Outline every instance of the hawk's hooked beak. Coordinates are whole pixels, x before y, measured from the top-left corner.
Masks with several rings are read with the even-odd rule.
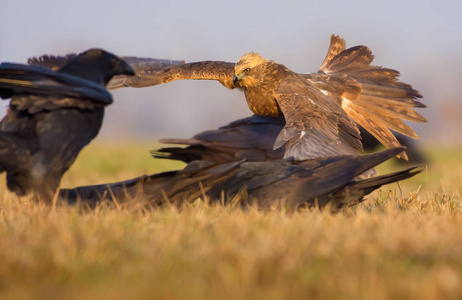
[[[233,76],[233,83],[235,86],[240,79],[236,74]]]

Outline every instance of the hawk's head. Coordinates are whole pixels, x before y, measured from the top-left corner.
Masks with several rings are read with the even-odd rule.
[[[236,86],[247,87],[251,87],[256,85],[261,79],[261,73],[262,67],[266,64],[267,60],[260,55],[254,52],[250,52],[242,56],[238,61],[235,66],[235,73],[233,78],[233,82]]]

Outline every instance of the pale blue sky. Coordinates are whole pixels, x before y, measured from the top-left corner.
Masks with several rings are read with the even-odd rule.
[[[443,112],[461,109],[462,75],[462,20],[459,15],[462,7],[459,1],[329,1],[176,1],[32,1],[2,0],[0,15],[0,61],[25,62],[28,57],[47,53],[58,54],[82,51],[92,47],[100,47],[119,55],[143,56],[160,58],[183,59],[187,61],[210,60],[236,61],[243,53],[254,51],[279,62],[298,72],[315,72],[323,60],[332,32],[345,38],[348,46],[363,44],[371,48],[376,56],[375,63],[400,70],[403,79],[422,92],[429,109],[420,111],[431,120],[431,125],[419,126],[416,131],[424,137],[457,135],[462,123],[456,120],[438,122]],[[151,140],[163,137],[187,137],[199,131],[216,127],[232,120],[250,115],[242,93],[235,91],[228,91],[216,82],[179,81],[161,86],[142,89],[127,89],[114,92],[115,102],[107,111],[101,138],[125,138],[131,135]],[[4,114],[6,101],[0,106],[0,116]]]

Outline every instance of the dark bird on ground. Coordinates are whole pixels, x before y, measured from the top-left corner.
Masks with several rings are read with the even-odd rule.
[[[118,203],[135,199],[157,206],[167,203],[178,205],[193,201],[199,197],[206,195],[211,202],[221,202],[226,204],[238,202],[244,206],[255,205],[264,210],[277,207],[293,210],[300,208],[317,206],[321,208],[328,206],[332,212],[363,202],[365,196],[381,186],[409,178],[421,172],[421,168],[412,167],[393,173],[366,179],[362,179],[360,175],[384,161],[402,152],[405,148],[393,148],[378,153],[360,156],[341,156],[320,158],[306,161],[278,160],[263,162],[236,162],[220,164],[204,161],[193,161],[182,170],[141,177],[118,183],[79,187],[74,189],[61,189],[59,195],[71,203],[79,202],[93,205],[105,200],[110,202],[117,198]]]
[[[287,123],[275,140],[274,149],[286,145],[284,157],[293,157],[298,160],[335,155],[357,155],[362,147],[357,123],[369,132],[388,148],[401,146],[390,129],[413,138],[418,138],[417,134],[401,120],[407,120],[422,123],[427,120],[412,108],[427,107],[417,99],[423,97],[411,85],[398,81],[399,72],[392,69],[372,65],[373,55],[370,49],[365,46],[357,46],[346,49],[344,40],[338,36],[332,35],[328,52],[317,73],[297,74],[286,67],[252,52],[244,55],[235,63],[216,61],[206,61],[168,66],[162,70],[149,70],[149,62],[143,65],[144,69],[137,76],[109,84],[107,88],[112,89],[124,87],[145,87],[183,79],[217,80],[225,86],[231,89],[237,88],[243,90],[250,109],[256,114],[264,116],[284,116]],[[404,151],[399,155],[407,160],[407,156]]]
[[[229,178],[230,174],[236,173],[236,169],[242,162],[234,162],[226,164],[216,164],[205,161],[194,161],[189,164],[182,170],[166,172],[152,175],[146,175],[133,179],[121,182],[91,186],[78,187],[73,189],[60,189],[59,194],[60,198],[66,201],[71,205],[79,201],[92,207],[96,204],[102,201],[107,200],[111,202],[116,201],[120,203],[132,200],[143,201],[153,205],[160,205],[167,202],[170,202],[176,205],[180,205],[184,202],[190,201],[200,197],[212,187]]]
[[[188,163],[195,160],[204,160],[216,163],[224,163],[243,160],[250,161],[269,161],[282,159],[284,155],[284,148],[273,149],[274,141],[286,123],[283,117],[272,117],[253,115],[252,116],[234,121],[215,130],[210,130],[199,133],[188,139],[161,139],[160,142],[166,144],[176,144],[184,147],[166,147],[152,151],[152,155],[156,158],[179,160]],[[421,163],[425,162],[423,155],[418,147],[413,140],[398,133],[396,136],[399,142],[406,147],[406,151],[409,156],[409,162],[416,163]],[[370,152],[374,150],[381,145],[379,141],[360,126],[360,131],[364,150]]]
[[[112,96],[104,87],[114,75],[134,75],[134,70],[123,60],[112,54],[100,49],[91,49],[73,58],[56,71],[36,66],[7,63],[0,64],[0,95],[3,99],[12,98],[6,115],[0,123],[0,172],[6,172],[7,187],[19,195],[24,195],[30,192],[36,192],[38,197],[46,201],[50,201],[59,185],[62,177],[72,164],[81,150],[97,135],[103,121],[104,107],[113,102]]]

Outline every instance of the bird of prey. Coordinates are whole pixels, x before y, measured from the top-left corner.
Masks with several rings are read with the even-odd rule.
[[[275,149],[286,144],[285,157],[293,157],[297,159],[306,159],[329,155],[356,154],[361,148],[360,136],[356,123],[360,125],[388,148],[401,145],[389,129],[413,138],[418,138],[417,134],[401,120],[407,120],[422,123],[427,120],[412,109],[416,107],[427,107],[417,99],[423,97],[411,85],[398,81],[399,72],[392,69],[372,65],[373,55],[370,49],[365,46],[357,46],[346,49],[344,40],[338,36],[332,35],[328,52],[317,73],[297,74],[286,67],[252,52],[241,57],[236,64],[227,62],[206,61],[173,66],[166,68],[163,74],[153,72],[147,77],[132,77],[109,87],[116,88],[125,86],[140,87],[159,84],[181,79],[198,79],[217,80],[230,89],[237,88],[243,90],[250,109],[256,114],[266,116],[284,116],[287,123],[275,141]],[[406,152],[399,155],[406,159]]]
[[[6,115],[0,123],[0,172],[6,172],[7,187],[19,195],[24,195],[30,192],[36,192],[38,197],[44,201],[50,201],[58,186],[63,175],[73,163],[81,149],[85,146],[97,135],[102,123],[105,106],[113,102],[112,96],[104,87],[114,75],[134,75],[134,71],[125,61],[110,53],[100,49],[91,49],[70,60],[56,71],[36,66],[8,63],[0,63],[0,96],[4,99],[12,98]]]
[[[249,106],[254,113],[270,116],[284,115],[286,125],[276,139],[274,147],[277,148],[287,143],[285,157],[305,158],[306,152],[316,156],[326,155],[353,154],[352,151],[361,149],[360,136],[355,121],[371,133],[387,147],[392,147],[400,145],[388,128],[417,138],[416,133],[399,118],[423,122],[424,118],[411,108],[425,106],[415,99],[422,96],[409,85],[397,81],[398,72],[390,69],[371,66],[372,54],[367,47],[359,46],[344,50],[344,42],[333,35],[328,54],[318,74],[310,74],[311,79],[297,74],[280,64],[265,59],[258,54],[252,52],[245,55],[236,63],[233,83],[243,89]]]
[[[148,203],[158,206],[167,202],[177,206],[205,195],[211,200],[230,204],[238,199],[242,205],[254,205],[263,210],[275,207],[283,207],[293,211],[299,208],[317,206],[321,208],[328,206],[332,212],[363,202],[365,196],[380,186],[409,178],[421,172],[421,168],[413,167],[397,172],[366,179],[357,178],[359,175],[388,159],[402,152],[405,148],[393,148],[378,153],[360,156],[342,156],[319,158],[305,161],[279,160],[260,162],[235,162],[220,164],[203,161],[194,161],[187,165],[183,170],[145,176],[122,182],[60,190],[59,195],[71,203],[78,201],[92,205],[104,200],[111,201],[115,199],[120,202],[143,199]]]
[[[275,140],[286,123],[283,117],[272,117],[253,115],[252,116],[234,121],[226,125],[214,130],[209,130],[196,134],[192,138],[182,139],[161,139],[160,142],[166,144],[176,144],[183,147],[174,146],[161,148],[151,152],[154,158],[179,160],[188,163],[195,160],[204,160],[216,163],[224,163],[243,160],[250,161],[267,161],[283,159],[284,153],[284,148],[273,149],[273,145]],[[409,156],[409,162],[416,163],[423,163],[425,160],[422,153],[412,139],[398,133],[396,135],[399,142],[406,147],[406,151]],[[359,127],[361,135],[363,147],[365,151],[371,152],[377,148],[380,144],[374,137],[361,127]]]
[[[412,108],[427,107],[417,99],[423,97],[412,86],[398,80],[399,72],[392,69],[372,65],[373,55],[370,49],[365,46],[357,46],[346,49],[344,40],[338,36],[332,35],[328,52],[317,73],[297,74],[286,67],[252,52],[244,55],[235,63],[219,61],[206,61],[168,66],[162,70],[149,70],[149,63],[144,64],[142,72],[130,78],[126,77],[108,85],[109,90],[124,87],[145,87],[183,79],[217,80],[229,89],[237,88],[244,91],[249,108],[256,114],[264,116],[284,116],[286,125],[275,140],[274,149],[286,145],[284,157],[293,157],[298,160],[334,155],[357,155],[362,148],[357,123],[363,127],[388,148],[401,146],[390,129],[413,138],[418,138],[417,134],[401,120],[407,120],[422,123],[427,120]],[[404,151],[399,155],[407,160],[407,156]]]

